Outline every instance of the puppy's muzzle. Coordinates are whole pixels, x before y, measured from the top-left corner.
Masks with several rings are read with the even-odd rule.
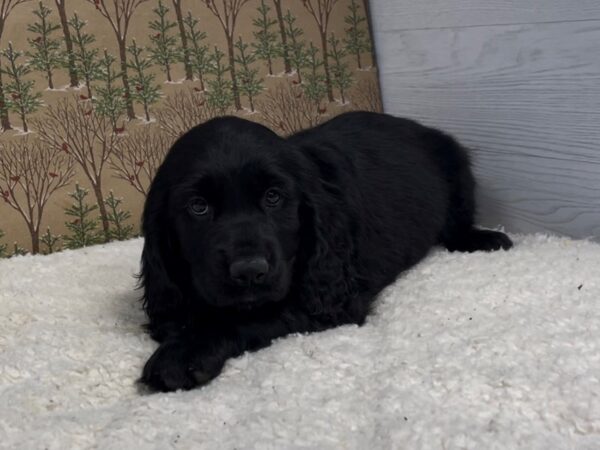
[[[265,257],[254,257],[235,260],[229,267],[229,274],[232,281],[239,286],[244,286],[259,285],[263,284],[269,272],[270,266]]]

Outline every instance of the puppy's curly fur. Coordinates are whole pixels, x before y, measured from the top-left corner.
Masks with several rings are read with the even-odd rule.
[[[437,243],[452,251],[498,250],[511,248],[512,243],[504,233],[474,229],[474,181],[466,151],[451,136],[408,120],[377,113],[352,112],[285,139],[259,124],[232,117],[216,118],[192,129],[174,144],[151,185],[143,216],[144,243],[141,277],[150,334],[160,345],[144,367],[141,381],[154,390],[167,391],[192,388],[206,383],[218,375],[227,359],[269,345],[273,339],[295,332],[313,332],[350,323],[363,324],[376,295],[402,272],[417,263]]]

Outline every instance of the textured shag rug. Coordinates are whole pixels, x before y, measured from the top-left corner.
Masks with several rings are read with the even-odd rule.
[[[270,348],[229,361],[221,376],[204,388],[188,392],[141,395],[134,384],[155,345],[140,329],[145,320],[134,287],[142,243],[141,239],[41,257],[18,257],[0,262],[0,446],[4,448],[58,449],[75,448],[140,449],[145,448],[272,449],[379,449],[408,448],[537,449],[598,448],[600,444],[600,244],[538,235],[515,238],[516,246],[510,252],[455,254],[439,249],[380,295],[375,312],[363,327],[347,326],[318,334],[293,336],[276,341]]]

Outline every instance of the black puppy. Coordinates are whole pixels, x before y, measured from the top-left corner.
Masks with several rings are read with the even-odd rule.
[[[141,275],[149,332],[161,344],[146,364],[140,380],[154,390],[167,391],[193,388],[217,377],[227,359],[269,345],[273,339],[295,332],[313,332],[350,323],[362,324],[377,294],[400,274],[423,258],[434,245],[440,244],[452,251],[498,250],[511,248],[511,240],[501,232],[474,229],[474,181],[466,151],[452,137],[409,120],[374,113],[352,112],[337,117],[324,124],[284,139],[259,124],[233,117],[216,118],[192,129],[174,144],[151,185],[143,216],[144,244]]]

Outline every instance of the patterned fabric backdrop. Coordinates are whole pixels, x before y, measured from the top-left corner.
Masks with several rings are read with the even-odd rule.
[[[193,126],[217,115],[232,114],[263,123],[284,135],[321,122],[341,112],[356,109],[381,110],[381,103],[367,17],[368,0],[45,0],[0,0],[0,257],[29,253],[48,253],[131,237],[139,234],[139,219],[150,181],[174,139]]]

